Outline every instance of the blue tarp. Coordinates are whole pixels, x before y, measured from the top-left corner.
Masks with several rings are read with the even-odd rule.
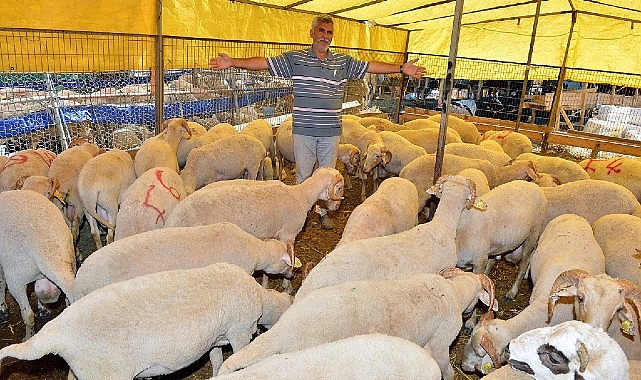
[[[136,105],[88,105],[64,107],[60,107],[60,116],[63,123],[74,123],[78,122],[144,124],[151,125],[155,124],[155,104],[138,104]],[[231,96],[218,98],[168,104],[164,106],[164,118],[167,119],[176,117],[189,118],[196,116],[210,116],[216,113],[234,109],[234,100]],[[46,110],[0,120],[0,138],[6,138],[55,126],[54,120],[50,111]],[[283,87],[281,88],[255,89],[238,96],[238,106],[243,107],[263,100],[285,96],[292,93],[292,87]]]

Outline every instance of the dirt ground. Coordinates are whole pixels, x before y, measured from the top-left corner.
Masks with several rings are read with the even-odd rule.
[[[340,238],[341,232],[351,212],[360,202],[360,194],[361,184],[359,180],[353,180],[352,189],[346,189],[345,198],[339,210],[333,213],[334,229],[330,231],[321,229],[318,216],[310,212],[305,226],[297,237],[295,244],[295,252],[304,265],[309,262],[317,262],[333,249]],[[59,356],[49,355],[41,359],[32,361],[18,361],[14,359],[5,359],[0,370],[0,380],[62,380],[67,379],[68,366]],[[500,308],[496,318],[505,319],[510,318],[527,306],[531,288],[529,281],[524,281],[516,300],[508,303],[503,300],[503,296],[509,289],[518,271],[517,267],[500,260],[490,276],[495,281]],[[18,307],[11,296],[6,296],[9,309],[9,321],[0,323],[0,348],[15,343],[19,343],[24,335],[24,328]],[[156,380],[177,380],[181,379],[202,380],[211,378],[211,368],[206,354],[199,361],[182,370],[170,375],[152,378]],[[463,373],[460,368],[462,349],[469,336],[462,331],[451,347],[451,360],[457,373],[457,379],[479,379],[477,375]],[[90,236],[87,222],[82,228],[79,246],[84,256],[88,255],[96,249]],[[299,289],[301,282],[301,273],[298,271],[293,282],[294,289]],[[53,310],[55,316],[64,309],[64,303],[59,301]],[[270,287],[278,287],[281,281],[271,280]],[[284,182],[291,184],[294,180],[291,174]],[[37,321],[36,329],[42,327],[43,321]],[[35,308],[35,297],[32,292],[32,304]],[[227,349],[225,355],[229,355],[231,350]]]

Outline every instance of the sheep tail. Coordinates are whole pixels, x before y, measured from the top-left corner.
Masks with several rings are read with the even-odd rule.
[[[36,360],[52,352],[49,344],[44,344],[47,340],[40,339],[36,334],[32,338],[25,342],[11,345],[0,349],[0,363],[5,357],[10,357],[22,360]]]
[[[92,200],[91,204],[86,207],[86,211],[96,220],[103,225],[109,229],[115,230],[114,229],[116,228],[110,222],[106,220],[101,216],[99,214],[96,210],[97,206],[97,204],[96,200]]]

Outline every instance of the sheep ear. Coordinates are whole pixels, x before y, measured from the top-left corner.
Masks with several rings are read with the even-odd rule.
[[[579,368],[579,372],[582,373],[586,370],[589,363],[589,353],[586,346],[582,341],[578,340],[577,341],[576,343],[577,347],[577,351],[579,359],[580,364]]]
[[[23,186],[25,181],[28,176],[25,176],[18,178],[12,188],[12,190],[20,190]]]
[[[484,291],[483,290],[479,296],[479,300],[484,304],[487,306],[491,308],[492,311],[497,312],[498,312],[498,301],[494,299],[493,305],[490,307],[489,303],[490,303],[490,298],[487,292]]]

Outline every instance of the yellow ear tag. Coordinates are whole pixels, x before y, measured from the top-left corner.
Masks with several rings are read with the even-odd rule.
[[[490,373],[493,369],[493,364],[490,362],[485,362],[481,367],[483,373],[486,374]]]
[[[294,263],[293,267],[295,268],[299,268],[302,267],[302,262],[298,259],[300,258],[296,257]]]
[[[621,322],[620,327],[623,332],[629,335],[634,335],[631,333],[632,325],[631,321],[627,320],[625,320]]]
[[[473,207],[480,210],[484,210],[487,209],[487,203],[483,200],[479,198],[477,198],[475,203],[474,203]]]

